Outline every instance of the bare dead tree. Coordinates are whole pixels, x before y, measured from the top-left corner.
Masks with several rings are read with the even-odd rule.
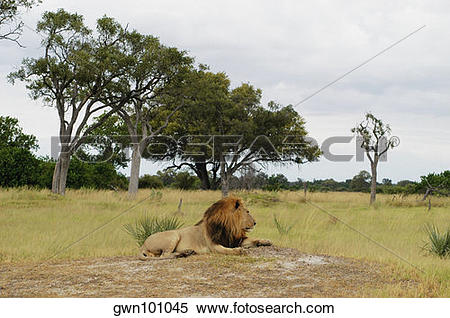
[[[428,197],[428,211],[432,210],[431,209],[431,196],[434,194],[448,195],[442,192],[443,188],[444,190],[444,185],[445,181],[444,181],[440,184],[437,186],[432,186],[429,181],[425,178],[424,179],[427,184],[427,187],[425,193],[423,197],[420,201],[425,201]]]
[[[395,139],[388,139],[391,133],[390,125],[385,125],[382,121],[369,112],[365,114],[365,119],[355,127],[350,130],[358,136],[357,142],[360,141],[360,147],[364,149],[367,156],[370,162],[371,168],[371,183],[370,204],[374,204],[376,197],[377,167],[381,156],[382,156],[390,149],[396,146]]]

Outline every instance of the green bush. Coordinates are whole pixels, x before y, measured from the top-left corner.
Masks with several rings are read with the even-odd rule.
[[[73,156],[70,162],[67,180],[67,187],[77,189],[81,188],[108,189],[122,189],[126,188],[128,183],[126,177],[118,173],[117,172],[112,164],[108,162],[89,163],[82,161]]]
[[[0,148],[0,187],[15,187],[28,185],[33,186],[38,185],[39,169],[39,160],[27,149],[15,147]]]
[[[200,181],[198,177],[190,175],[190,173],[188,172],[182,171],[184,172],[180,172],[176,175],[174,183],[171,185],[175,188],[185,190],[192,190],[199,189],[200,187]]]
[[[125,176],[117,172],[112,164],[108,162],[89,163],[82,161],[75,157],[71,157],[67,179],[67,187],[75,189],[83,188],[104,189],[126,189],[128,185],[128,181]],[[53,173],[55,166],[55,162],[46,158],[40,159],[37,169],[38,171],[36,185],[43,188],[51,188]]]
[[[38,149],[36,136],[24,134],[22,129],[19,125],[17,119],[7,116],[0,116],[0,186],[3,187],[33,186],[37,185],[39,173],[39,161],[31,151]]]
[[[138,246],[142,246],[146,239],[151,235],[155,233],[160,232],[177,229],[183,226],[183,224],[178,218],[174,217],[161,217],[163,218],[151,217],[146,215],[141,218],[137,220],[134,224],[128,224],[124,225],[125,231],[129,234],[135,239]]]
[[[140,178],[139,179],[139,188],[162,189],[160,188],[163,188],[165,186],[159,176],[145,175]]]
[[[425,225],[425,230],[427,234],[429,242],[428,241],[424,247],[425,251],[426,250],[432,254],[436,255],[442,258],[450,256],[450,227],[446,232],[441,234],[436,226],[431,224]]]
[[[281,174],[276,174],[278,175],[273,175],[269,177],[265,186],[263,186],[263,190],[270,191],[279,191],[283,189],[288,189],[289,187],[289,182],[287,178],[283,175]]]

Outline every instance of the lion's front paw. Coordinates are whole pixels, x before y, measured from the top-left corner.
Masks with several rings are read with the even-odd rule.
[[[270,240],[266,240],[262,239],[264,240],[258,240],[257,244],[255,245],[260,246],[269,246],[273,245],[271,241]]]
[[[236,247],[238,248],[233,248],[233,252],[234,251],[236,255],[245,255],[247,254],[244,248],[240,247]]]

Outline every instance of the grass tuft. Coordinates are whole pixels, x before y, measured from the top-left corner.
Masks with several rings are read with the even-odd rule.
[[[295,224],[296,223],[294,223],[290,225],[284,224],[280,222],[275,214],[274,215],[274,223],[280,235],[287,235],[292,229]]]
[[[129,234],[135,239],[138,246],[142,246],[146,239],[151,235],[155,233],[160,232],[177,229],[183,226],[183,224],[178,218],[174,217],[161,217],[163,218],[151,217],[146,215],[136,221],[135,224],[125,224],[124,227],[125,231]]]
[[[450,256],[450,228],[444,233],[441,234],[436,226],[432,224],[428,224],[424,227],[426,232],[429,240],[423,248],[430,253],[438,256],[444,258]]]

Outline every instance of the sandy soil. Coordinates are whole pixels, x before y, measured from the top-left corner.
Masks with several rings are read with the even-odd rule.
[[[358,297],[374,295],[374,291],[394,285],[404,284],[404,288],[414,288],[415,282],[403,282],[390,278],[383,274],[382,265],[343,258],[318,255],[306,255],[294,249],[274,247],[262,247],[248,250],[248,256],[195,255],[184,259],[165,260],[142,262],[133,257],[119,257],[73,260],[60,260],[43,264],[0,264],[0,297]]]

